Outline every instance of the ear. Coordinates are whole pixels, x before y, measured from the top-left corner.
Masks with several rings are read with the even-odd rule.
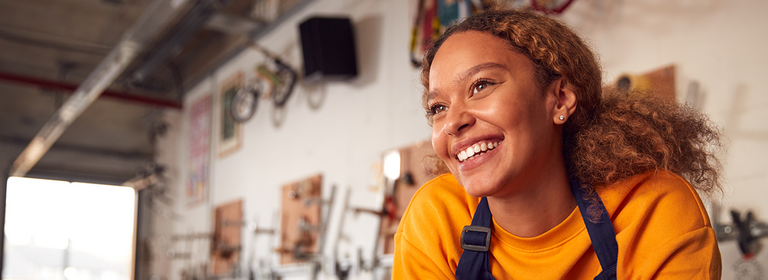
[[[576,93],[569,87],[567,82],[562,77],[554,81],[550,90],[551,97],[554,97],[553,119],[555,124],[561,125],[565,123],[571,115],[575,112],[577,105]],[[561,120],[560,116],[563,116]]]

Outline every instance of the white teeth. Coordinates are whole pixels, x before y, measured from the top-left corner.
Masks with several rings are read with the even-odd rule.
[[[491,150],[495,148],[499,145],[499,142],[495,142],[493,143],[484,143],[476,144],[467,148],[466,150],[463,150],[456,155],[459,161],[462,162],[474,156],[486,151]]]

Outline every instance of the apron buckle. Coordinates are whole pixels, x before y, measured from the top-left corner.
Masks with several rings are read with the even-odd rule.
[[[475,251],[482,252],[486,252],[489,250],[491,238],[491,229],[488,227],[470,225],[464,227],[461,234],[461,245],[462,249]]]

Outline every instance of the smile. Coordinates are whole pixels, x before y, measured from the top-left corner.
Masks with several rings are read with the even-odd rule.
[[[487,151],[491,150],[495,148],[499,145],[499,142],[488,143],[482,142],[484,143],[477,143],[469,147],[465,150],[463,150],[459,153],[456,156],[461,163],[467,160],[483,154]]]

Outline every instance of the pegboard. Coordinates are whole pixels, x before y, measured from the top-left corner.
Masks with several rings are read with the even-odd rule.
[[[240,259],[241,249],[241,236],[243,216],[242,213],[242,200],[239,200],[217,206],[213,213],[214,221],[214,226],[211,247],[211,267],[213,275],[229,274]]]
[[[321,192],[322,175],[318,174],[301,180],[284,185],[282,189],[281,196],[282,203],[281,210],[281,231],[280,233],[281,247],[277,250],[280,255],[280,263],[283,265],[303,262],[307,261],[311,254],[315,253],[321,225],[322,190]]]

